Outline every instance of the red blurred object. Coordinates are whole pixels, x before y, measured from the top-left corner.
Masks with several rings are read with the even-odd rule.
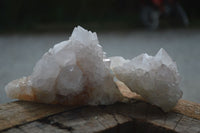
[[[163,0],[152,0],[153,3],[158,6],[162,6],[161,5],[163,2]]]
[[[159,25],[159,21],[160,17],[164,17],[163,16],[168,19],[172,19],[172,17],[175,21],[173,22],[179,22],[183,24],[184,26],[188,26],[189,22],[187,15],[184,10],[178,2],[178,0],[142,0],[140,1],[141,5],[141,12],[140,14],[141,20],[144,25],[145,26],[150,29],[157,29]]]

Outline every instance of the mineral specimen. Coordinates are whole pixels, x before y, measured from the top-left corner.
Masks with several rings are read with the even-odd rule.
[[[120,83],[124,82],[131,90],[139,94],[149,102],[160,107],[165,111],[168,111],[175,106],[178,101],[182,96],[182,92],[179,88],[179,75],[176,64],[162,48],[155,56],[150,56],[147,54],[143,54],[136,57],[131,60],[127,60],[122,57],[113,57],[107,60],[105,53],[99,44],[96,33],[92,33],[79,26],[74,29],[72,34],[68,41],[64,41],[56,45],[43,55],[41,59],[35,65],[33,72],[30,76],[15,80],[9,83],[5,88],[7,95],[12,98],[17,99],[46,103],[70,105],[87,104],[93,105],[104,104],[111,104],[117,101],[121,101],[123,97],[115,83]]]
[[[56,45],[43,55],[41,59],[37,63],[34,68],[33,72],[30,76],[15,80],[9,83],[5,88],[7,95],[12,98],[47,103],[74,105],[75,104],[89,104],[93,105],[102,104],[110,104],[120,100],[122,97],[113,80],[113,74],[110,68],[110,64],[109,60],[105,58],[105,52],[103,52],[102,48],[99,44],[96,33],[93,33],[82,28],[79,26],[74,29],[72,34],[68,41],[64,41]]]
[[[179,85],[180,79],[176,64],[170,57],[164,49],[160,49],[158,53],[154,56],[150,56],[147,54],[142,54],[136,57],[131,60],[126,60],[122,57],[111,57],[111,67],[119,80],[125,83],[132,91],[137,93],[138,94],[139,94],[149,102],[160,107],[165,111],[168,111],[174,107],[178,101],[182,96],[182,91],[179,89]]]

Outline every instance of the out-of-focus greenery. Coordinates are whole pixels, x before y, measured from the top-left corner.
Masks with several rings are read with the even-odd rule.
[[[94,0],[0,0],[0,31],[4,30],[33,29],[45,27],[51,27],[55,26],[56,28],[61,27],[67,27],[73,26],[78,24],[87,25],[87,24],[92,25],[98,25],[102,27],[107,24],[111,25],[122,26],[136,26],[140,23],[137,21],[140,4],[140,0],[98,0],[100,1]],[[185,9],[188,13],[190,17],[197,17],[200,11],[199,4],[198,6],[198,1],[195,3],[191,3],[195,1],[182,0],[180,1]]]

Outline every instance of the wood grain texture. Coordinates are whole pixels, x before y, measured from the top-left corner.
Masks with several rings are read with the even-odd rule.
[[[173,111],[179,113],[180,113],[187,116],[198,119],[200,120],[200,104],[188,101],[182,99],[181,98],[175,107],[174,107]]]
[[[197,119],[199,119],[200,121],[200,104],[189,101],[188,101],[181,99],[180,99],[176,106],[171,110],[174,112],[176,112],[184,115],[190,117]],[[139,95],[130,91],[128,87],[123,83],[121,82],[117,82],[117,84],[122,94],[126,97],[130,99],[134,99],[144,101],[146,102],[144,98],[143,98]]]
[[[128,103],[117,103],[112,105],[106,106],[86,106],[69,110],[46,117],[43,118],[36,121],[31,122],[10,128],[3,131],[3,133],[16,132],[43,132],[45,133],[58,132],[62,133],[63,132],[83,133],[88,132],[119,132],[119,133],[136,131],[142,133],[150,133],[154,132],[169,133],[200,133],[200,121],[186,116],[185,115],[173,112],[165,113],[158,108],[147,103],[140,101],[133,101]]]
[[[118,86],[123,95],[125,96],[124,103],[122,102],[107,106],[92,106],[72,107],[57,105],[52,105],[42,104],[30,102],[18,101],[2,105],[0,105],[0,132],[6,133],[19,132],[26,133],[28,132],[43,133],[59,132],[57,133],[70,132],[106,132],[104,133],[111,132],[132,132],[134,131],[144,133],[158,132],[167,133],[200,133],[200,106],[199,104],[183,100],[180,100],[176,107],[172,111],[165,113],[159,108],[148,103],[140,96],[136,94],[131,92],[124,84],[119,83]]]
[[[6,104],[0,105],[0,130],[3,130],[11,127],[29,122],[54,114],[64,111],[74,108],[75,107],[70,107],[58,105],[52,105],[36,103],[23,101],[16,101]]]

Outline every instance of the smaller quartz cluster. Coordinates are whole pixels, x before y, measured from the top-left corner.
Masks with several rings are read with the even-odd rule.
[[[165,50],[161,48],[158,53],[154,56],[150,56],[147,54],[142,54],[136,57],[131,60],[127,60],[122,57],[118,56],[116,57],[111,57],[111,67],[119,80],[123,82],[134,92],[135,92],[140,95],[149,102],[157,106],[161,107],[164,111],[168,111],[175,106],[178,101],[182,96],[182,92],[179,88],[180,77],[177,68],[176,63],[172,61],[172,60]]]

